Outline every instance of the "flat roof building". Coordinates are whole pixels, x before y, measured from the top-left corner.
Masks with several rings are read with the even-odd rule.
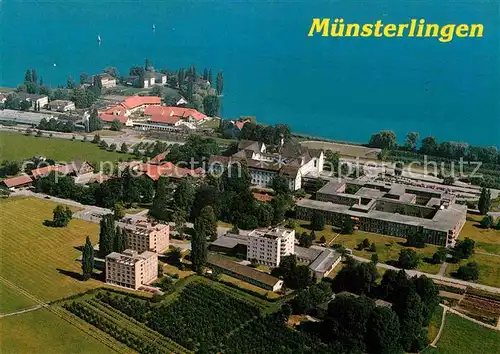
[[[106,264],[106,283],[114,285],[137,290],[142,286],[150,283],[157,278],[158,270],[158,257],[156,253],[148,251],[140,253],[129,248],[121,253],[113,252],[106,256],[105,262]]]
[[[297,218],[308,221],[316,211],[322,213],[329,224],[340,226],[347,220],[354,221],[360,230],[405,238],[416,233],[424,234],[427,243],[452,247],[466,220],[467,206],[455,203],[455,196],[432,189],[391,183],[370,182],[365,184],[354,194],[344,193],[345,189],[336,182],[331,182],[318,191],[317,200],[301,199],[296,204]]]
[[[207,264],[223,273],[259,287],[265,289],[265,290],[276,291],[280,290],[283,284],[283,281],[275,277],[265,273],[235,262],[226,257],[218,255],[210,252],[207,257]]]
[[[247,260],[254,260],[259,263],[273,267],[277,267],[283,257],[294,253],[295,234],[295,230],[280,228],[275,228],[271,229],[259,229],[251,231],[248,235]]]
[[[127,231],[127,237],[128,247],[138,252],[149,251],[158,253],[162,253],[168,249],[169,245],[169,237],[170,227],[166,224],[153,224],[143,221],[139,221],[134,224],[118,223],[118,225]]]
[[[0,121],[10,121],[19,124],[35,125],[39,125],[42,119],[50,120],[51,119],[58,119],[52,115],[48,114],[33,112],[18,111],[16,110],[5,109],[0,111]]]

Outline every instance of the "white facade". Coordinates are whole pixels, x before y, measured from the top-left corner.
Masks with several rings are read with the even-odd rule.
[[[247,260],[254,260],[262,264],[274,267],[278,267],[282,257],[295,253],[294,252],[295,234],[295,230],[279,228],[268,230],[254,230],[248,234]]]

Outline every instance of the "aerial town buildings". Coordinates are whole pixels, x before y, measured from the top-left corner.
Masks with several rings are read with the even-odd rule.
[[[11,122],[18,124],[33,125],[39,125],[42,119],[50,120],[51,119],[57,119],[57,116],[50,114],[41,113],[37,112],[31,112],[21,111],[8,109],[0,110],[0,121],[4,121]]]
[[[32,106],[32,108],[36,108],[38,107],[43,108],[48,104],[49,100],[48,96],[44,95],[35,94],[31,94],[24,92],[18,92],[17,95],[23,100],[30,102]]]
[[[105,262],[106,276],[106,283],[137,290],[143,286],[148,284],[157,279],[158,271],[158,256],[156,252],[146,251],[139,253],[134,250],[128,249],[121,253],[113,252],[106,256]]]
[[[298,219],[311,220],[314,213],[320,213],[324,215],[327,223],[339,226],[350,220],[361,230],[376,233],[405,238],[409,235],[422,234],[426,243],[452,247],[466,220],[467,206],[456,203],[456,195],[433,189],[393,183],[383,183],[374,181],[365,183],[331,181],[318,191],[316,195],[316,200],[302,199],[296,203],[296,211]],[[348,193],[346,189],[349,184],[354,185],[357,191]]]
[[[251,176],[251,185],[258,187],[265,188],[269,186],[275,176],[283,176],[287,181],[290,190],[294,191],[302,188],[302,180],[305,175],[311,172],[319,173],[323,170],[324,158],[323,151],[304,148],[299,153],[287,150],[282,146],[279,152],[275,153],[268,152],[265,144],[260,142],[244,140],[238,142],[238,152],[229,157],[223,156],[212,156],[209,161],[209,168],[212,173],[221,173],[231,165],[243,162],[247,165]]]
[[[227,233],[216,240],[210,244],[210,250],[217,252],[228,253],[234,255],[246,255],[246,260],[274,267],[278,267],[283,257],[294,254],[299,261],[309,264],[309,270],[318,280],[328,275],[341,261],[341,255],[333,250],[318,246],[313,246],[306,248],[296,245],[295,230],[284,228],[272,228],[270,229],[258,229],[248,232],[240,231],[240,234]],[[223,267],[220,263],[218,267]]]
[[[76,108],[74,102],[67,100],[55,100],[48,103],[48,108],[51,110],[61,112],[65,112],[73,110],[77,109]]]

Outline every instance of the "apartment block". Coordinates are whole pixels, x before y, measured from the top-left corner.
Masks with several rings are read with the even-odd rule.
[[[149,284],[157,278],[158,266],[158,257],[156,253],[150,251],[146,251],[139,254],[136,250],[127,249],[121,253],[114,252],[109,254],[105,259],[106,267],[106,283],[118,286],[134,289],[139,289],[143,285]]]
[[[150,251],[158,253],[162,253],[168,249],[169,245],[169,234],[170,230],[169,225],[163,224],[153,224],[143,221],[139,221],[134,224],[118,223],[127,233],[128,247],[139,252]]]
[[[247,260],[255,260],[259,263],[274,267],[278,267],[282,257],[289,255],[294,253],[295,230],[280,228],[276,228],[272,229],[259,229],[251,231],[248,235]]]

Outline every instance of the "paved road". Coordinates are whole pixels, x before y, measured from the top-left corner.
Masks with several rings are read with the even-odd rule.
[[[491,292],[500,294],[500,288],[470,282],[448,277],[443,276],[436,274],[431,274],[418,271],[414,270],[405,270],[408,275],[412,277],[416,275],[416,276],[420,276],[424,275],[430,278],[434,279],[467,286],[478,289]],[[395,267],[382,263],[377,263],[377,266],[386,269],[390,269],[398,271],[401,269],[396,267]],[[356,260],[363,262],[370,262],[370,260],[361,257],[355,256],[351,256]]]
[[[28,312],[34,311],[47,306],[47,305],[44,306],[40,305],[36,305],[36,306],[8,313],[0,313],[0,318],[16,315],[22,314]]]
[[[74,213],[72,217],[95,223],[100,223],[100,216],[111,213],[113,212],[109,209],[96,206],[85,205],[75,201],[46,195],[47,194],[33,192],[27,189],[23,189],[15,191],[10,196],[23,196],[49,200],[58,203],[70,206],[81,208],[82,210]]]

